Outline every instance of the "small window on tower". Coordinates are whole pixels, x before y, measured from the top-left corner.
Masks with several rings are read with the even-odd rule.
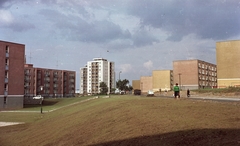
[[[9,46],[6,46],[6,53],[9,53]]]
[[[4,100],[4,104],[8,103],[7,102],[7,97],[5,95]]]

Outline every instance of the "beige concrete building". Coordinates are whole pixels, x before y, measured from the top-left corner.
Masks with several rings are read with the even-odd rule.
[[[146,93],[150,90],[156,92],[160,91],[161,88],[161,91],[167,91],[172,90],[173,84],[173,71],[171,70],[155,70],[153,71],[152,72],[152,76],[144,76],[140,77],[140,80],[134,80],[132,81],[132,85],[133,89],[140,89],[142,93]]]
[[[181,60],[179,61],[174,61],[173,64],[173,72],[174,84],[177,83],[178,83],[181,89],[184,90],[190,89],[209,88],[213,88],[217,86],[217,69],[215,64],[214,64],[199,60]]]
[[[217,70],[217,74],[218,80],[217,78],[218,86],[219,88],[223,88],[231,86],[240,86],[240,40],[236,40],[234,41],[229,41],[217,42],[216,45],[216,54]]]
[[[152,89],[154,92],[162,90],[160,91],[167,91],[172,90],[173,84],[173,71],[171,70],[155,70],[153,71],[152,72],[152,83],[153,83],[152,87],[153,87]]]
[[[132,80],[132,84],[133,90],[138,89],[140,89],[140,80]]]
[[[140,81],[140,89],[142,93],[147,93],[148,91],[153,89],[153,85],[152,87],[153,83],[152,80],[152,76],[141,76]]]

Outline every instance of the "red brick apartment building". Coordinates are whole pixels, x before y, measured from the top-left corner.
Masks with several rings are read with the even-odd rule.
[[[174,61],[173,64],[173,70],[174,84],[177,82],[182,90],[193,89],[206,88],[210,88],[217,87],[217,66],[214,64],[199,60],[182,60],[178,61]]]
[[[21,108],[23,107],[24,88],[24,70],[25,50],[25,45],[23,44],[19,44],[10,42],[2,41],[0,39],[0,109],[4,109]]]
[[[37,95],[41,95],[44,97],[70,97],[74,96],[75,92],[75,88],[76,72],[74,71],[60,70],[43,68],[39,68],[33,67],[33,64],[25,64],[24,67],[25,78],[24,79],[24,85],[25,101],[23,102],[27,102],[27,99],[32,99],[32,97]],[[41,90],[41,87],[43,87],[43,90]]]

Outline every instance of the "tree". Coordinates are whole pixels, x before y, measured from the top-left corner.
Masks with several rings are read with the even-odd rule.
[[[100,84],[100,88],[101,94],[107,94],[108,90],[108,88],[105,82],[101,82]]]
[[[128,85],[129,84],[129,80],[125,79],[123,80],[118,80],[116,84],[117,88],[122,91],[131,91],[133,89],[132,86]]]

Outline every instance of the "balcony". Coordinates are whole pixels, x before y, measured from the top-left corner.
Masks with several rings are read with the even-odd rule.
[[[4,96],[8,96],[8,91],[4,91]]]
[[[8,83],[8,78],[5,77],[5,83]]]
[[[6,53],[6,58],[10,57],[9,56],[9,53]]]
[[[5,67],[5,70],[9,70],[9,66],[7,64]]]

